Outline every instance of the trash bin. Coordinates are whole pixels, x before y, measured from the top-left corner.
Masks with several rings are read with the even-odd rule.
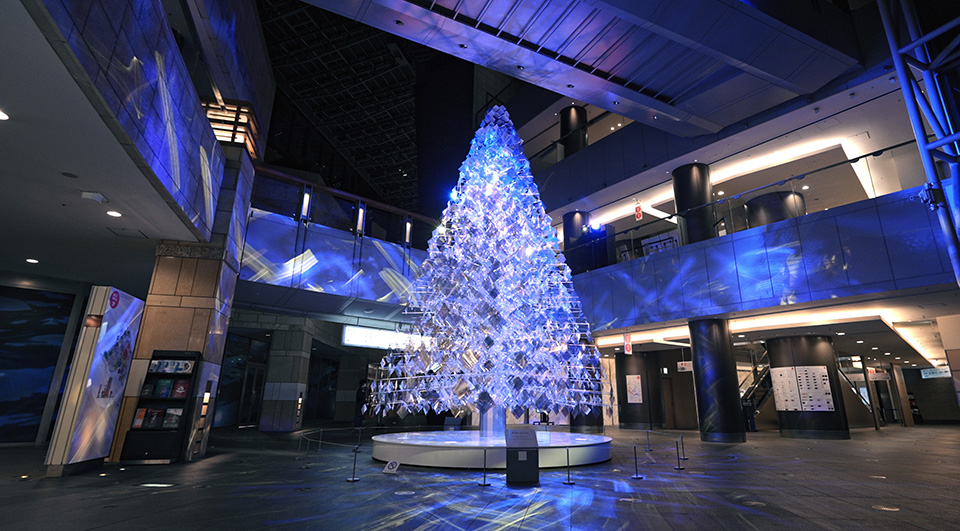
[[[506,483],[510,485],[533,486],[539,485],[539,450],[536,435],[536,431],[528,429],[514,429],[506,431]]]

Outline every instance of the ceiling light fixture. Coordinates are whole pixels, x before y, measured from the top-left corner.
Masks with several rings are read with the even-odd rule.
[[[805,185],[801,187],[801,190],[808,190],[810,188],[809,185]]]
[[[617,100],[615,100],[611,103],[614,105],[618,105],[621,103]]]
[[[836,332],[836,335],[841,336],[845,335],[845,332]]]
[[[862,340],[857,340],[856,342],[857,344],[861,344],[865,342]]]
[[[878,350],[879,348],[875,346],[870,348],[872,349],[870,350]]]
[[[394,20],[394,22],[396,25],[400,26],[404,25],[404,22],[398,19]]]
[[[522,65],[516,65],[516,69],[520,70],[524,70],[524,66]]]
[[[111,210],[106,212],[107,215],[112,217],[116,217],[117,218],[122,217],[122,215],[119,211]]]
[[[459,46],[458,47],[462,49],[466,49],[468,45],[461,43],[457,45]]]
[[[572,84],[567,84],[567,88],[574,88],[574,85]]]
[[[9,119],[9,115],[8,115],[4,112],[1,109],[0,111],[0,121],[5,121]]]
[[[719,196],[723,196],[725,192],[721,190],[717,192],[718,197]]]
[[[28,258],[25,260],[27,263],[34,264],[38,264],[39,262],[40,261],[34,258]]]

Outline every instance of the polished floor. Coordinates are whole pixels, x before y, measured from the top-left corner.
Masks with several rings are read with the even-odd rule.
[[[753,433],[746,444],[731,445],[700,443],[695,432],[653,433],[648,453],[644,431],[606,430],[615,442],[611,461],[572,469],[573,485],[565,485],[566,469],[542,470],[539,487],[506,486],[503,472],[487,474],[488,487],[479,487],[483,471],[457,471],[401,466],[395,475],[383,474],[384,464],[370,459],[369,438],[377,430],[365,428],[356,462],[356,482],[345,481],[353,476],[355,433],[325,427],[321,450],[314,441],[308,450],[296,434],[272,435],[237,429],[214,431],[209,457],[191,463],[168,466],[106,466],[102,469],[59,479],[42,478],[42,448],[0,448],[0,530],[38,529],[259,529],[374,530],[733,529],[960,529],[960,426],[891,427],[853,430],[851,441],[782,440],[776,432]],[[684,434],[685,470],[676,470],[676,441]],[[634,445],[641,479],[635,479]]]

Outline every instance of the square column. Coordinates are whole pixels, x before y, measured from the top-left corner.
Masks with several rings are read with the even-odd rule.
[[[313,335],[303,330],[292,329],[273,331],[260,417],[259,430],[267,432],[288,432],[300,429],[302,422],[302,406],[306,396]]]

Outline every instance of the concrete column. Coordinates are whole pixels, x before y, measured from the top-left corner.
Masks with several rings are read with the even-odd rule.
[[[588,143],[588,136],[587,127],[588,125],[586,109],[581,106],[571,105],[559,111],[560,131],[561,137],[559,143],[563,146],[564,152],[564,157],[568,157],[581,150],[586,148]]]
[[[693,367],[701,440],[709,442],[746,442],[745,423],[740,402],[739,387],[735,360],[728,322],[723,319],[704,319],[689,322]]]
[[[302,404],[306,397],[309,368],[313,339],[311,334],[303,330],[275,330],[272,335],[260,417],[259,430],[267,432],[287,432],[299,429],[302,423]]]
[[[712,186],[709,174],[709,166],[701,163],[693,163],[678,167],[672,172],[675,206],[678,213],[689,211],[679,215],[678,224],[681,245],[707,240],[716,237],[716,218],[714,205],[704,206],[712,201]]]
[[[789,438],[824,439],[850,439],[848,422],[843,401],[836,359],[831,338],[824,336],[795,336],[767,340],[767,347],[774,389],[774,397],[778,405],[778,417],[781,436]],[[794,410],[780,410],[787,404],[786,397],[776,395],[778,384],[777,369],[785,368],[792,369],[799,367],[826,367],[827,382],[822,382],[811,376],[794,375],[790,372],[782,383],[798,386],[799,398],[803,400],[805,393],[811,393],[810,386],[820,386],[820,393],[828,393],[833,405],[831,409],[819,409],[826,406],[813,404],[818,409],[806,410],[803,403],[790,405]],[[806,378],[814,378],[808,382]]]

